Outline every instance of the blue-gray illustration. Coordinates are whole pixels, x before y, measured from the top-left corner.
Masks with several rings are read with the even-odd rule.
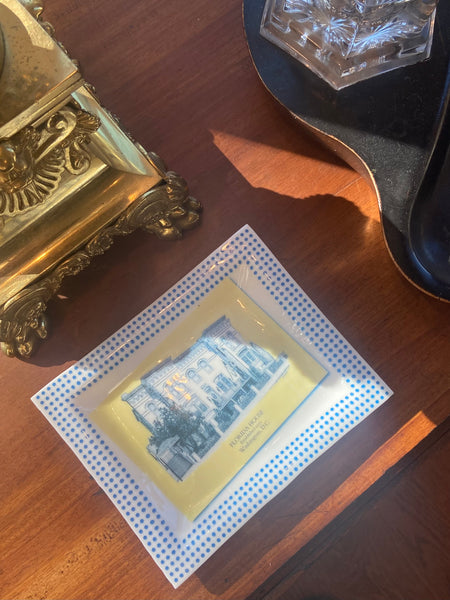
[[[233,326],[227,317],[223,316],[205,330],[200,338],[188,349],[175,359],[167,358],[143,376],[139,385],[132,391],[122,395],[122,399],[130,405],[135,416],[151,433],[147,450],[177,481],[183,480],[205,457],[218,442],[232,424],[239,421],[250,406],[264,395],[286,371],[288,367],[287,354],[281,353],[276,359],[266,350],[251,342],[247,343]]]

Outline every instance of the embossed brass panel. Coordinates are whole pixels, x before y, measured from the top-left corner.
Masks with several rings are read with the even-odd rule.
[[[0,0],[0,19],[3,41],[3,61],[0,84],[0,139],[11,136],[24,126],[46,114],[50,108],[65,100],[70,93],[80,85],[81,75],[73,62],[49,34],[50,26],[44,22],[38,22],[34,16],[40,17],[41,13],[36,2],[26,0],[22,3],[17,0]]]
[[[65,276],[75,274],[88,265],[93,256],[103,253],[118,235],[125,235],[140,227],[163,238],[179,238],[182,230],[194,226],[198,220],[199,204],[190,197],[184,179],[166,170],[160,159],[133,142],[116,121],[100,104],[66,53],[51,37],[51,26],[41,20],[42,7],[35,1],[0,0],[0,227],[0,342],[7,355],[29,356],[37,341],[47,336],[45,312],[47,302],[57,290]]]

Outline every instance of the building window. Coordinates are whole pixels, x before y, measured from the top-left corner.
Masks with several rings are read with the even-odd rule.
[[[191,380],[197,383],[199,383],[201,382],[201,378],[197,371],[196,371],[193,369],[188,369],[186,373],[187,377]]]
[[[198,365],[199,369],[205,370],[207,372],[211,372],[213,371],[213,367],[204,359],[200,359],[198,362]]]
[[[246,348],[244,348],[239,352],[239,356],[246,364],[251,365],[256,359],[254,353],[250,350]]]
[[[218,396],[217,394],[211,386],[207,385],[203,386],[202,387],[202,388],[205,392],[210,400],[216,401],[218,400]]]
[[[227,377],[222,374],[219,374],[215,379],[215,383],[220,390],[226,393],[228,391],[233,388],[233,384],[231,380]]]

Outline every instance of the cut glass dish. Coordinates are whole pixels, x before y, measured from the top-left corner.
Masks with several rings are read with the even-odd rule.
[[[430,53],[437,0],[266,0],[261,26],[261,34],[304,64],[335,88],[339,89],[379,74],[426,59]]]

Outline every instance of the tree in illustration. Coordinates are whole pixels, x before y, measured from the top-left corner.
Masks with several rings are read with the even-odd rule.
[[[169,438],[176,436],[185,441],[192,440],[191,436],[198,431],[201,424],[201,417],[192,414],[177,408],[171,408],[163,407],[160,412],[160,419],[153,425],[153,434],[151,440],[152,445],[159,447],[162,442]]]

